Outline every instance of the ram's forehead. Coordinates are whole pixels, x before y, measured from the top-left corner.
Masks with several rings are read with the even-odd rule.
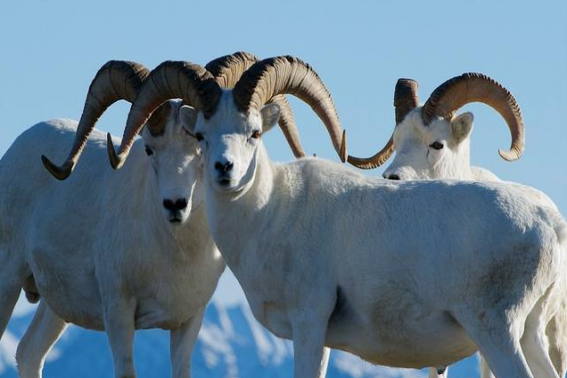
[[[246,131],[251,124],[261,124],[261,119],[260,114],[256,109],[252,108],[245,113],[239,110],[236,106],[230,90],[224,90],[215,112],[209,119],[203,119],[200,127],[204,129],[199,131],[211,132],[212,131],[224,133]]]
[[[439,119],[435,119],[426,127],[421,128],[426,130],[423,131],[424,135],[425,135],[439,139],[440,138],[445,139],[449,138],[450,134],[450,123],[445,120],[446,119]]]
[[[404,121],[396,125],[395,132],[395,139],[401,139],[412,138],[423,139],[427,134],[429,132],[420,120],[410,115],[404,119]]]

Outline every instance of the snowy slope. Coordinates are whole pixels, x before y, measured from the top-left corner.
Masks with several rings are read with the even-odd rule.
[[[227,306],[214,302],[209,305],[193,358],[193,378],[292,378],[293,366],[293,350],[290,342],[281,340],[274,336],[257,323],[246,304],[238,303]],[[106,337],[103,333],[88,331],[73,326],[68,329],[51,354],[44,370],[44,377],[70,378],[80,376],[86,378],[112,377],[112,363]],[[168,332],[159,330],[137,332],[135,347],[135,360],[139,378],[169,377],[170,372]],[[349,354],[333,351],[327,378],[409,378],[426,377],[426,373],[413,370],[392,369],[370,365]],[[33,315],[33,311],[14,316],[0,344],[0,378],[17,378],[14,357],[17,342],[21,337]],[[471,357],[452,370],[451,378],[469,378],[478,377],[476,370],[476,357]]]

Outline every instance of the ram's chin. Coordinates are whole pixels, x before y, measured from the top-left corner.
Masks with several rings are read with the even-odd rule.
[[[235,179],[231,179],[221,178],[222,179],[217,179],[214,183],[214,189],[219,192],[229,193],[236,192],[240,191],[242,186],[241,187],[240,181]]]
[[[170,212],[166,213],[166,218],[169,223],[174,227],[179,226],[186,224],[189,218],[190,210],[188,209],[183,210],[185,211]]]
[[[251,181],[247,181],[234,179],[218,179],[213,182],[213,188],[216,192],[224,194],[229,194],[235,196],[233,199],[236,199],[243,195],[249,189],[251,185]]]

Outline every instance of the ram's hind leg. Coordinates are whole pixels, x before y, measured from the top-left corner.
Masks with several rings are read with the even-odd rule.
[[[559,376],[563,378],[566,377],[567,371],[567,306],[564,302],[562,306],[550,322],[546,330],[546,334],[550,343],[549,353],[552,361]]]
[[[499,378],[545,378],[532,375],[523,353],[520,340],[523,329],[524,319],[512,318],[501,311],[496,313],[493,309],[485,311],[473,309],[468,306],[455,313],[455,317],[467,332],[468,335],[477,346],[487,362],[494,375]]]
[[[547,323],[544,319],[545,307],[549,295],[544,295],[536,304],[526,320],[524,331],[521,341],[522,348],[527,361],[533,374],[539,378],[560,378],[549,356],[549,342],[545,333]]]
[[[25,263],[12,253],[0,247],[0,277],[0,339],[6,328],[13,311],[15,305],[19,297],[21,289],[26,277],[26,268]]]
[[[30,325],[20,343],[17,349],[16,357],[18,368],[20,378],[40,378],[46,356],[66,328],[67,324],[50,309],[43,300],[39,306]]]

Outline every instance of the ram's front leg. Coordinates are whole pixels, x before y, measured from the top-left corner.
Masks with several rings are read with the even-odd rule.
[[[294,378],[324,378],[326,373],[330,353],[329,349],[325,347],[325,342],[329,319],[335,306],[336,298],[334,295],[327,298],[321,294],[317,300],[309,301],[309,305],[304,306],[292,312],[293,343],[294,347]]]
[[[186,322],[179,328],[171,331],[170,340],[170,356],[172,364],[172,378],[188,378],[191,376],[190,371],[191,356],[196,342],[201,325],[205,309],[204,307],[196,315]]]
[[[135,327],[135,319],[136,303],[134,299],[128,300],[120,299],[111,301],[104,302],[104,323],[112,353],[115,373],[115,378],[135,378],[136,376],[133,359],[133,346]]]

